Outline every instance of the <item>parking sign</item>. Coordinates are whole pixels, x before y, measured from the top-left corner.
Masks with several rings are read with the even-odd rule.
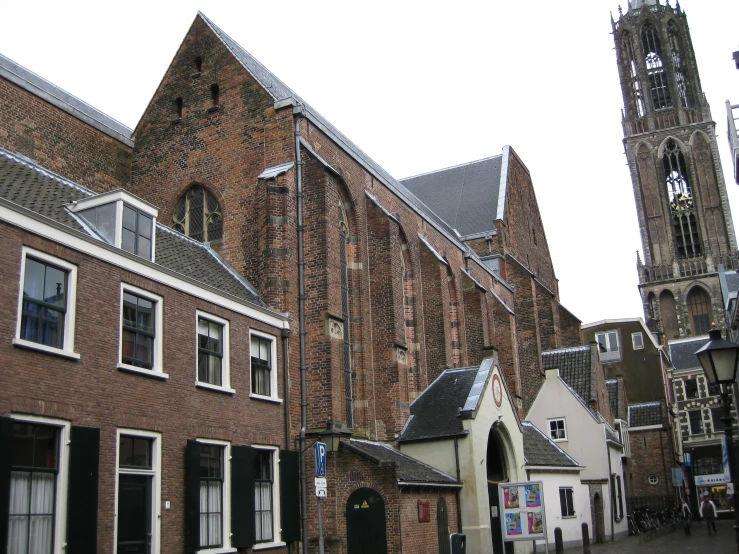
[[[326,477],[326,450],[327,452],[326,444],[321,442],[315,442],[315,457],[316,477]]]

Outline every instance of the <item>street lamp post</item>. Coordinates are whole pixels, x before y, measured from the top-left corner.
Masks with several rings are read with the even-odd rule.
[[[328,452],[338,452],[340,447],[341,438],[351,439],[351,433],[346,431],[335,429],[333,421],[329,418],[326,423],[326,429],[318,433],[319,440],[325,444],[325,450]],[[323,533],[322,510],[321,497],[317,497],[317,508],[319,543],[319,554],[324,554],[324,538]]]
[[[722,339],[720,329],[713,328],[709,333],[709,342],[696,352],[696,354],[710,384],[720,386],[723,411],[722,421],[726,438],[728,463],[730,470],[734,509],[737,552],[739,552],[739,496],[737,488],[737,473],[735,469],[735,455],[733,441],[733,420],[730,407],[729,391],[736,379],[739,362],[739,345]]]

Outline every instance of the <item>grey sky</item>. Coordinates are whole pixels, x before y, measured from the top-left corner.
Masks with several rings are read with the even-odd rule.
[[[617,17],[617,1],[552,2],[547,0],[442,2],[396,0],[361,3],[344,1],[218,2],[173,1],[71,2],[16,2],[4,4],[0,21],[0,52],[127,125],[134,128],[199,8],[393,175],[401,178],[497,154],[506,143],[517,151],[532,174],[564,305],[585,321],[643,315],[637,289],[636,252],[640,244],[632,190],[623,152],[620,113],[622,104],[609,17],[611,10]],[[732,210],[739,218],[739,189],[731,179],[724,100],[739,103],[739,76],[730,55],[739,48],[739,4],[734,0],[684,0],[703,86],[712,108]]]

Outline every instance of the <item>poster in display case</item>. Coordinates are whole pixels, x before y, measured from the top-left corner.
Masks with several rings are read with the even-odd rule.
[[[518,541],[525,540],[529,541],[542,540],[546,543],[546,521],[544,505],[543,486],[541,481],[533,481],[529,482],[507,483],[498,485],[502,511],[501,523],[504,541]]]

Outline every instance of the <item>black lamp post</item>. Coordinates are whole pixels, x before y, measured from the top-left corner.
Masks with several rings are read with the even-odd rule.
[[[714,328],[709,333],[709,342],[696,352],[696,354],[710,384],[720,386],[723,411],[722,421],[726,438],[728,463],[730,469],[735,519],[735,527],[737,547],[739,553],[739,496],[736,483],[737,475],[735,468],[735,456],[733,444],[733,420],[731,413],[729,399],[729,391],[735,381],[739,364],[739,345],[721,338],[721,330]]]

